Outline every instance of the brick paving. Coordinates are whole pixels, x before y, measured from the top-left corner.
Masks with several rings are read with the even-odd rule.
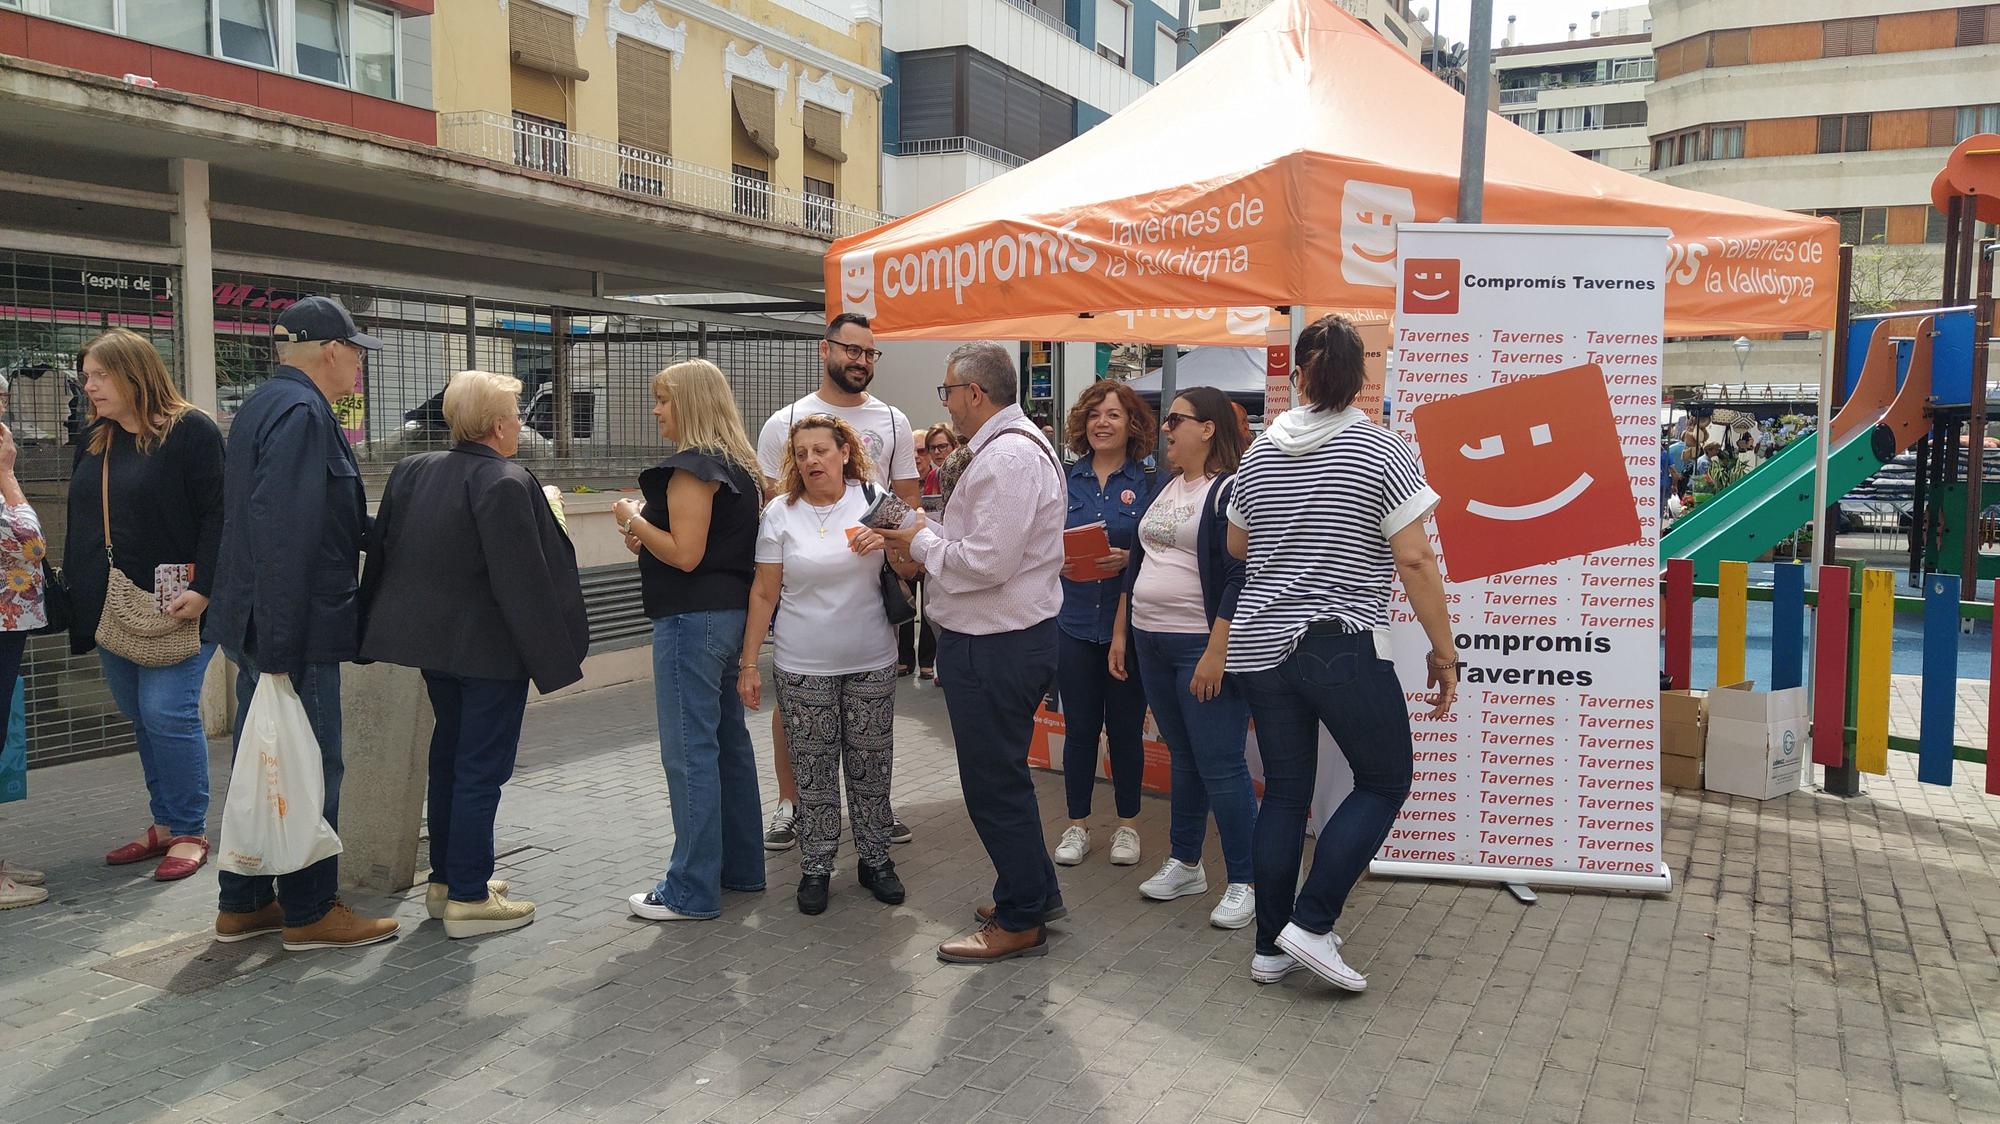
[[[1906,754],[1853,802],[1804,792],[1766,803],[1708,794],[1670,794],[1664,841],[1678,885],[1667,898],[1548,890],[1529,908],[1492,886],[1367,880],[1339,926],[1371,989],[1349,996],[1302,976],[1261,988],[1246,977],[1251,937],[1206,926],[1212,896],[1155,905],[1134,890],[1164,852],[1166,801],[1147,799],[1143,865],[1113,869],[1099,851],[1062,875],[1071,917],[1054,927],[1048,956],[983,969],[940,965],[932,952],[986,892],[991,875],[960,804],[939,694],[906,681],[900,700],[896,805],[918,840],[894,851],[911,893],[906,906],[884,909],[855,886],[845,853],[828,913],[805,919],[791,905],[797,854],[776,856],[765,895],[730,895],[720,921],[664,926],[628,918],[621,899],[655,879],[671,840],[645,685],[565,699],[532,709],[519,772],[500,807],[503,871],[541,910],[531,928],[473,941],[447,942],[414,893],[355,904],[394,912],[406,925],[400,940],[361,950],[284,954],[271,942],[208,946],[214,876],[161,886],[97,858],[144,821],[144,795],[132,757],[36,770],[29,802],[0,808],[0,852],[49,869],[54,901],[0,918],[0,1121],[1013,1121],[2000,1120],[2000,798],[1984,797],[1964,765],[1954,788],[1918,786]],[[152,949],[156,987],[100,971]],[[1059,777],[1038,780],[1052,834],[1061,815]]]

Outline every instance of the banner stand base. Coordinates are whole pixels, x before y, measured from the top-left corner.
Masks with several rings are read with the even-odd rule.
[[[1530,887],[1524,883],[1518,882],[1506,882],[1505,889],[1523,905],[1533,905],[1538,901],[1538,897]]]
[[[1650,894],[1666,894],[1672,890],[1671,873],[1664,863],[1657,865],[1656,873],[1647,875],[1554,870],[1528,870],[1501,867],[1376,859],[1369,864],[1371,876],[1498,883],[1512,885],[1631,891]]]

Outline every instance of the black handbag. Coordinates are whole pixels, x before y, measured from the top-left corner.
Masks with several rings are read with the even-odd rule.
[[[894,571],[885,557],[879,572],[880,595],[886,616],[892,627],[900,627],[916,619],[917,609],[913,586]],[[872,505],[877,495],[876,490],[872,485],[864,482],[862,486],[866,500]]]

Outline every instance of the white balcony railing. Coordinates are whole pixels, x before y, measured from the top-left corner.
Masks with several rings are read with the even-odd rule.
[[[889,221],[890,215],[819,195],[792,191],[743,176],[569,130],[557,124],[483,111],[439,114],[439,142],[442,147],[587,184],[653,197],[663,203],[747,218],[830,239],[857,234]]]
[[[1073,39],[1077,31],[1061,19],[1037,6],[1032,0],[1005,0],[1012,6],[1023,11],[1061,33]]]
[[[1012,168],[1018,167],[1028,162],[1025,157],[971,138],[961,136],[957,137],[911,140],[885,143],[885,155],[900,157],[912,157],[966,153]]]

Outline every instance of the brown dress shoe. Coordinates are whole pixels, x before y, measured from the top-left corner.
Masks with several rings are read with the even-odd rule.
[[[1020,932],[1011,932],[990,921],[972,934],[943,943],[937,949],[939,960],[950,963],[983,964],[1025,956],[1040,956],[1046,953],[1046,928],[1040,925]]]
[[[395,936],[400,928],[398,922],[390,918],[368,918],[357,914],[337,899],[330,910],[318,921],[308,926],[283,928],[283,946],[290,951],[329,948],[356,947],[380,942]]]
[[[274,901],[257,910],[245,912],[218,911],[215,926],[215,941],[222,943],[235,943],[263,935],[280,931],[283,926],[283,915],[281,906]]]

